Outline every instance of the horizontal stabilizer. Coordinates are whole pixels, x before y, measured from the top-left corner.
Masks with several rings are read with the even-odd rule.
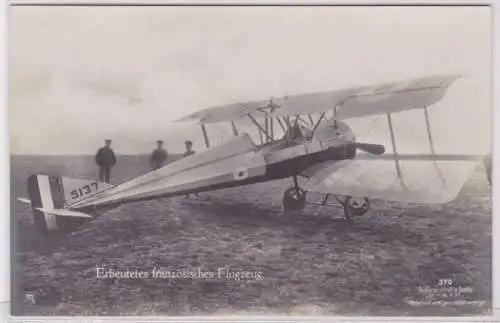
[[[57,176],[36,174],[29,177],[27,181],[27,186],[29,198],[18,198],[19,201],[30,204],[33,212],[34,220],[35,224],[39,231],[44,233],[57,231],[64,232],[70,232],[75,230],[83,223],[92,216],[71,209],[71,204],[88,198],[113,186],[105,183],[87,179],[79,179]]]
[[[74,211],[66,209],[55,209],[49,210],[41,208],[34,208],[37,210],[42,212],[51,214],[59,216],[70,217],[88,218],[92,218],[92,216],[82,212]]]

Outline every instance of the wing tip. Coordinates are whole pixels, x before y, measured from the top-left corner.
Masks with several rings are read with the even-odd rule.
[[[187,122],[195,120],[192,116],[193,115],[187,115],[189,116],[185,116],[175,120],[172,122],[179,123]]]

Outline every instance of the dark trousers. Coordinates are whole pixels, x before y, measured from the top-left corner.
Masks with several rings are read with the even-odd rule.
[[[492,186],[492,167],[491,169],[492,165],[490,164],[486,166],[485,165],[486,171],[486,173],[489,185]]]
[[[111,171],[111,167],[107,166],[101,166],[99,169],[99,180],[106,183],[109,183]]]
[[[491,155],[487,155],[483,161],[483,165],[485,169],[488,181],[490,186],[492,186],[492,157]]]

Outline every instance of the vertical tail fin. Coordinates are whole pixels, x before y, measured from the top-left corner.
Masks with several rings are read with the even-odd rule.
[[[43,232],[56,231],[59,229],[56,216],[52,214],[43,212],[38,209],[55,209],[56,204],[51,191],[51,182],[54,183],[54,180],[49,180],[50,177],[45,175],[31,175],[27,181],[28,192],[32,207],[35,224],[38,230]],[[56,193],[56,196],[61,195]]]
[[[60,212],[64,209],[67,209],[69,205],[112,186],[108,184],[91,180],[66,178],[57,176],[43,175],[31,175],[27,181],[27,186],[35,224],[38,230],[45,233],[59,231],[67,232],[72,231],[85,222],[88,218],[74,216],[62,215],[69,212]]]

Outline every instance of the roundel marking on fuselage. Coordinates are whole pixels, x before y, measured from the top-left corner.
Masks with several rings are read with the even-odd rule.
[[[247,178],[248,176],[248,169],[244,167],[239,167],[233,172],[233,176],[235,180],[243,180]]]

